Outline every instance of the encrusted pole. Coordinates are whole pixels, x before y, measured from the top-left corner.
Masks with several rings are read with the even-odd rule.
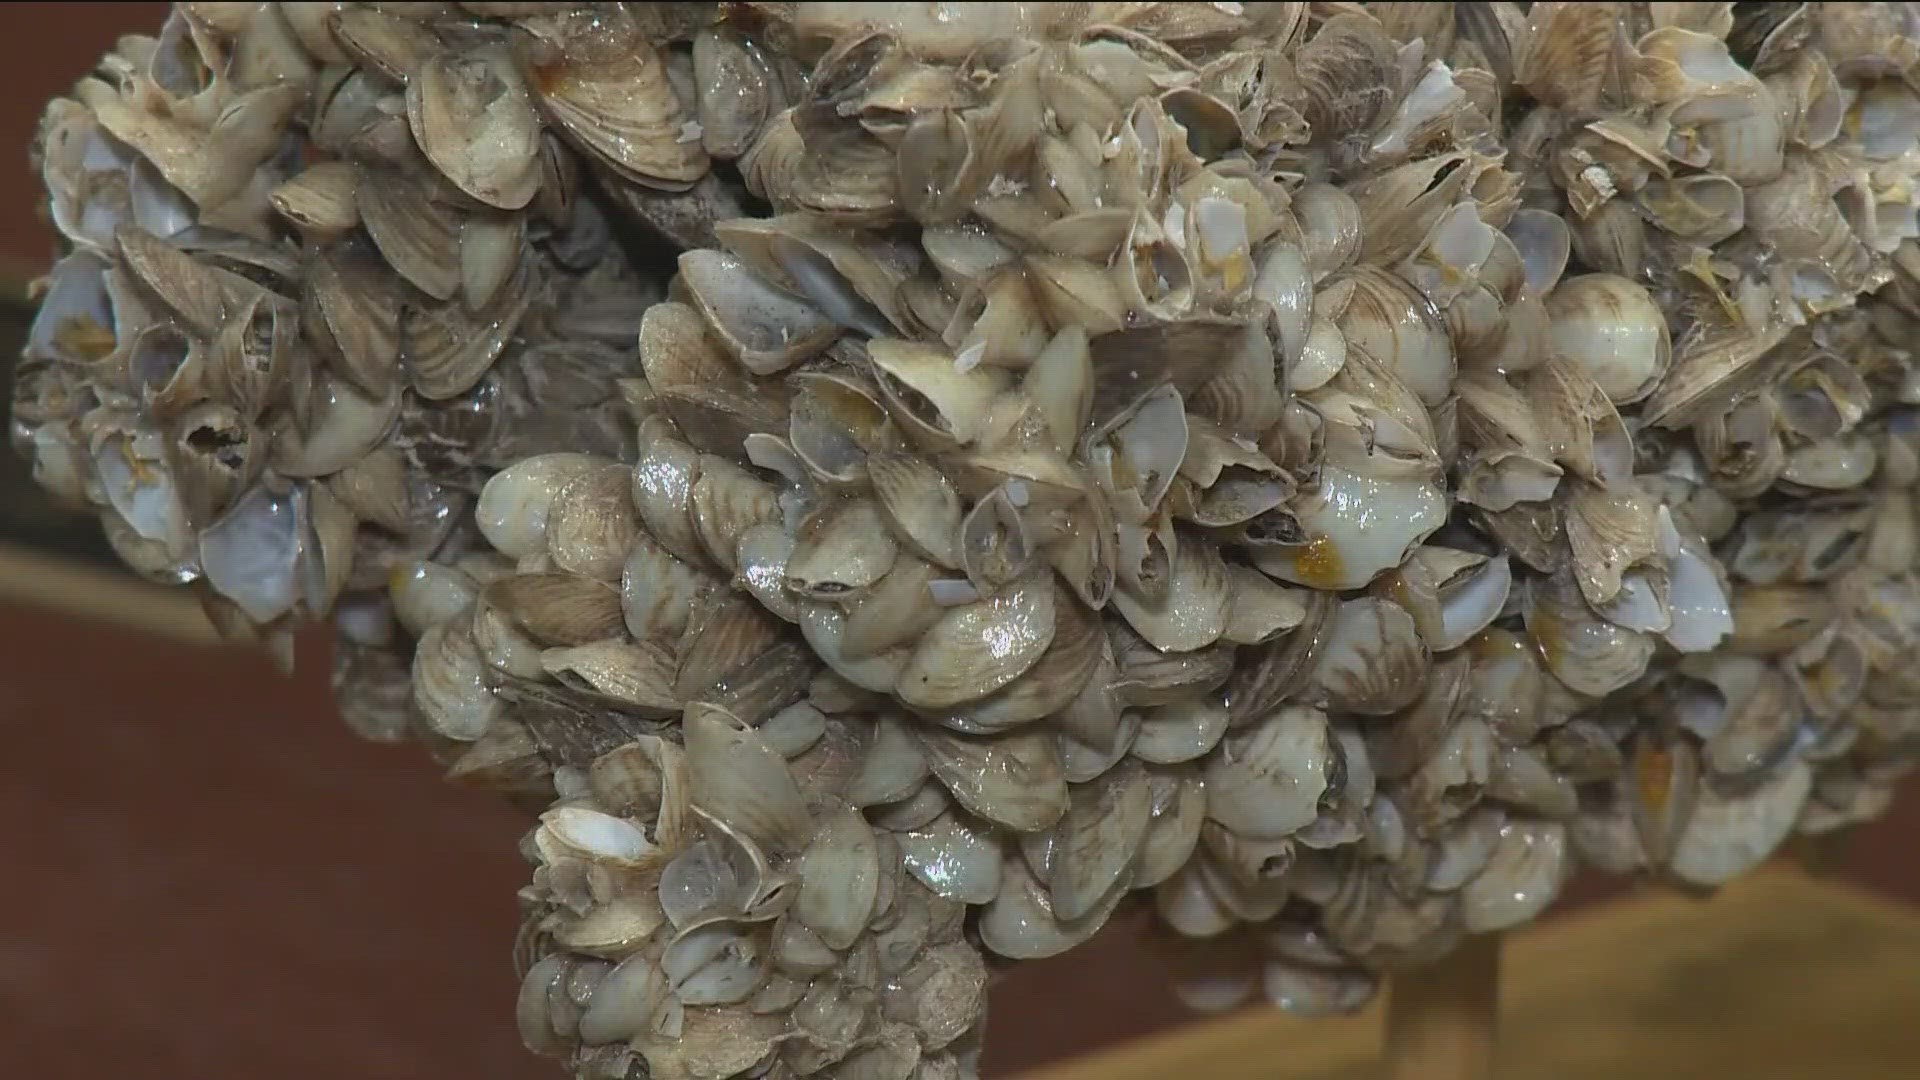
[[[1501,934],[1470,935],[1457,950],[1431,966],[1396,977],[1391,985],[1385,1031],[1383,1080],[1486,1080],[1491,1077],[1498,1020]]]
[[[528,1046],[581,1079],[977,1080],[988,963],[1057,957],[1090,939],[1132,892],[1219,971],[1191,971],[1193,999],[1221,1010],[1256,994],[1307,1016],[1360,1009],[1394,960],[1535,921],[1580,867],[1707,890],[1810,835],[1880,814],[1920,754],[1920,23],[1905,4],[177,4],[155,35],[133,35],[45,110],[32,154],[63,242],[15,374],[8,430],[41,484],[97,514],[116,552],[148,579],[193,587],[221,632],[290,654],[295,626],[318,618],[338,627],[333,682],[355,731],[383,741],[418,737],[457,780],[548,806],[526,847],[517,1005]],[[1497,940],[1483,937],[1397,989],[1387,1040],[1394,1077],[1483,1076],[1492,1052]]]

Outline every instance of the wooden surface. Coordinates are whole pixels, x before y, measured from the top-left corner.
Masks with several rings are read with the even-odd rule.
[[[1839,883],[1774,868],[1732,886],[1708,903],[1663,894],[1613,903],[1507,938],[1496,1075],[1511,1080],[1871,1080],[1920,1075],[1920,913]],[[1026,1074],[1023,1080],[1377,1080],[1383,1009],[1377,1004],[1356,1018],[1306,1022],[1263,1008]]]
[[[192,595],[185,590],[150,584],[130,574],[73,562],[25,545],[0,542],[0,604],[16,604],[57,611],[79,618],[109,622],[147,636],[184,645],[215,645],[221,642]]]
[[[1442,961],[1394,979],[1387,1000],[1382,1040],[1383,1080],[1488,1080],[1496,1044],[1500,998],[1502,935],[1493,934],[1471,937]]]

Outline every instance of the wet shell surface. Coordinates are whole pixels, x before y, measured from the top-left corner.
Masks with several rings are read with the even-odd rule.
[[[44,114],[32,155],[62,244],[14,375],[13,442],[46,489],[94,514],[120,557],[147,579],[195,590],[215,627],[289,662],[299,622],[335,621],[335,692],[354,731],[425,744],[452,779],[548,808],[528,830],[515,1018],[525,1044],[588,1080],[977,1077],[989,963],[1061,954],[1092,938],[1130,896],[1157,913],[1183,1000],[1220,1010],[1257,996],[1310,1016],[1358,1010],[1388,972],[1537,918],[1580,866],[1710,889],[1751,870],[1790,839],[1873,817],[1917,757],[1920,439],[1920,103],[1909,85],[1920,25],[1893,5],[904,4],[342,4],[180,4],[152,35],[131,35]]]

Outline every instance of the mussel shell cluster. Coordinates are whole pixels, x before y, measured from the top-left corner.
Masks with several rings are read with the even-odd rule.
[[[130,37],[46,117],[37,155],[68,254],[54,269],[20,372],[13,434],[47,488],[96,508],[121,554],[150,578],[193,585],[222,629],[282,643],[294,620],[332,615],[341,631],[335,685],[357,731],[426,741],[457,778],[545,808],[528,840],[517,1018],[526,1043],[586,1076],[940,1078],[976,1075],[989,962],[1054,956],[1092,937],[1125,901],[1155,908],[1182,996],[1201,1010],[1266,999],[1309,1015],[1357,1009],[1387,972],[1535,918],[1579,865],[1708,890],[1754,868],[1788,839],[1873,817],[1920,750],[1915,490],[1920,474],[1919,12],[1911,4],[433,4],[179,4],[159,38]]]
[[[582,195],[588,181],[575,157],[541,123],[507,54],[508,34],[464,35],[431,12],[383,11],[367,5],[179,5],[157,37],[130,35],[44,117],[35,149],[51,216],[69,249],[50,274],[19,370],[12,433],[45,488],[97,511],[114,548],[143,576],[196,588],[216,626],[236,636],[259,636],[288,661],[293,622],[342,612],[346,642],[380,650],[396,643],[391,617],[375,609],[390,579],[419,561],[473,552],[472,505],[489,472],[530,454],[565,447],[631,457],[634,437],[616,381],[640,371],[631,347],[641,311],[662,294],[662,278],[615,241],[616,222]],[[378,718],[355,705],[365,731],[398,737],[406,712]],[[408,644],[383,665],[404,677]]]

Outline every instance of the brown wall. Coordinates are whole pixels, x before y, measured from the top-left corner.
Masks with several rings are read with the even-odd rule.
[[[156,32],[170,7],[161,3],[0,3],[0,45],[6,52],[0,63],[0,83],[7,91],[0,95],[0,269],[11,281],[17,272],[40,270],[53,249],[53,234],[38,211],[40,180],[26,165],[27,149],[47,97],[63,92],[81,79],[121,33]]]
[[[284,682],[252,655],[174,647],[107,628],[17,608],[0,613],[0,822],[0,1074],[50,1080],[136,1073],[154,1080],[336,1080],[534,1078],[556,1075],[520,1050],[510,1020],[514,989],[507,959],[524,868],[513,853],[525,819],[502,805],[440,784],[418,752],[363,745],[335,722],[327,696],[325,641],[305,641],[296,677]],[[1136,924],[1121,924],[1073,956],[1017,968],[995,991],[991,1064],[996,1075],[1176,1023],[1181,1018],[1145,961]],[[68,86],[120,32],[158,27],[165,4],[0,4],[6,90],[0,108],[0,270],[43,266],[51,239],[34,214],[38,185],[23,159],[43,98]],[[1859,836],[1850,865],[1874,885],[1920,899],[1920,868],[1900,830],[1920,828],[1915,798],[1899,814]]]

